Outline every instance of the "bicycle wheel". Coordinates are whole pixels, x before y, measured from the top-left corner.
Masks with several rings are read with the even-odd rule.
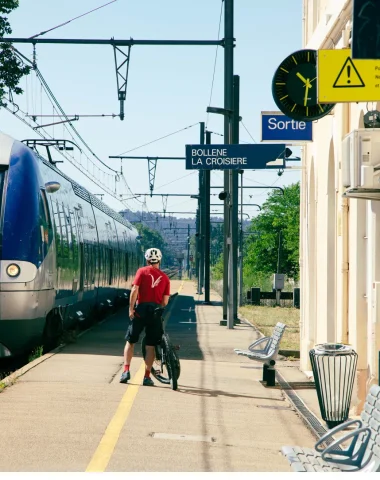
[[[180,375],[181,368],[180,367],[180,360],[176,349],[172,344],[168,335],[168,334],[165,333],[166,339],[167,337],[168,344],[172,354],[174,363],[176,368],[177,374],[177,380],[179,379]]]
[[[176,390],[178,386],[178,373],[177,364],[175,356],[174,351],[170,344],[169,337],[164,333],[162,345],[164,349],[164,357],[170,380],[170,383],[173,390]]]
[[[180,362],[179,357],[175,349],[172,348],[173,353],[175,360],[177,371],[177,379],[179,379],[181,370],[180,366]]]
[[[170,378],[166,363],[163,360],[164,354],[163,356],[163,351],[161,345],[155,346],[155,359],[151,371],[152,375],[160,382],[164,384],[170,384]],[[146,338],[144,337],[142,341],[142,354],[145,361],[146,355]]]

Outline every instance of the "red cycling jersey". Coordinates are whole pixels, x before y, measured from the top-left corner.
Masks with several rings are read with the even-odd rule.
[[[132,284],[139,287],[137,303],[140,304],[150,302],[158,304],[161,304],[164,296],[170,295],[170,281],[167,275],[157,268],[150,266],[139,268]]]

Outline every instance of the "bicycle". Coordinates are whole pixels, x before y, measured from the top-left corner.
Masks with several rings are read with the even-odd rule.
[[[180,361],[176,351],[180,347],[174,347],[171,343],[170,339],[164,328],[164,322],[163,315],[164,308],[159,307],[155,309],[154,314],[161,319],[162,325],[162,332],[163,330],[161,341],[159,345],[155,346],[155,360],[151,370],[152,375],[160,382],[164,384],[170,384],[173,390],[176,390],[178,386],[178,379],[180,375]],[[142,343],[142,351],[143,357],[145,360],[146,352],[146,337],[144,336]]]

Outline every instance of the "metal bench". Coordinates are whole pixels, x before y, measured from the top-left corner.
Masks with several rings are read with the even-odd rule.
[[[239,355],[246,356],[252,360],[256,360],[263,363],[263,382],[267,382],[267,386],[275,386],[275,371],[274,366],[277,358],[281,340],[285,330],[286,326],[285,324],[278,322],[275,327],[271,337],[262,337],[249,346],[247,350],[233,349]]]
[[[299,472],[380,472],[380,386],[373,385],[368,394],[360,420],[351,420],[334,428],[325,434],[315,445],[315,449],[288,446],[282,447],[282,452],[287,458],[293,470]],[[356,428],[335,440],[333,436],[337,433],[342,431],[348,427],[353,427],[356,423]]]

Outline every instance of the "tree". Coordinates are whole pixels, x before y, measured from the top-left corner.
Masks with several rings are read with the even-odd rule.
[[[272,192],[262,207],[260,214],[253,219],[248,230],[251,234],[246,241],[244,266],[245,276],[250,276],[254,273],[271,274],[277,272],[278,253],[280,236],[281,234],[280,255],[280,273],[284,273],[291,278],[298,279],[299,273],[299,226],[300,186],[299,182],[284,188],[284,195],[277,191]]]
[[[23,65],[23,64],[16,55],[11,44],[1,43],[0,46],[0,106],[5,106],[7,105],[4,99],[6,93],[14,93],[18,95],[23,93],[23,91],[18,85],[22,76],[29,74],[31,67]],[[1,38],[12,33],[12,30],[6,16],[13,10],[19,6],[19,0],[0,0],[0,34]]]
[[[168,266],[173,264],[174,260],[172,255],[168,248],[168,245],[158,231],[151,229],[145,225],[141,223],[135,223],[134,225],[138,231],[138,232],[141,237],[141,244],[144,251],[145,251],[149,248],[155,247],[161,250],[163,257],[163,263]]]

